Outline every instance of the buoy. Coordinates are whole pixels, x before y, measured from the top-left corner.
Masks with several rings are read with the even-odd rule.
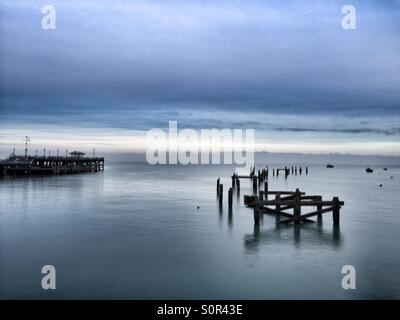
[[[379,183],[379,187],[382,187],[384,185],[380,184]]]

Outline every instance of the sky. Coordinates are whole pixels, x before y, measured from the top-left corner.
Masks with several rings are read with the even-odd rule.
[[[178,128],[209,128],[254,129],[257,150],[270,152],[333,153],[368,155],[400,155],[400,1],[340,1],[316,0],[294,1],[192,1],[95,0],[71,1],[1,0],[0,6],[0,158],[8,155],[14,147],[23,152],[23,136],[31,136],[30,149],[79,149],[87,151],[95,147],[100,152],[133,152],[146,150],[146,133],[153,128],[167,128],[169,120],[178,120]],[[47,4],[55,5],[56,13],[56,30],[43,30],[41,8]],[[341,25],[343,5],[352,4],[356,10],[356,30],[344,30]]]

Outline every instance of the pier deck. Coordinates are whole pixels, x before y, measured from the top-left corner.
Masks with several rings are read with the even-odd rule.
[[[0,176],[26,175],[45,174],[59,174],[82,173],[104,171],[104,157],[86,157],[78,156],[80,157],[72,156],[68,157],[54,156],[27,156],[12,155],[8,159],[0,161]]]

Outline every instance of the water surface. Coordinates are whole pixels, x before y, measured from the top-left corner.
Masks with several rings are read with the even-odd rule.
[[[126,162],[107,164],[104,173],[27,178],[0,179],[0,298],[102,298],[145,299],[149,298],[192,299],[343,298],[400,298],[400,197],[400,168],[375,168],[374,174],[366,174],[363,167],[345,166],[328,169],[322,166],[311,166],[308,175],[270,177],[270,190],[293,190],[297,187],[309,194],[320,194],[328,199],[337,196],[346,203],[341,212],[340,228],[333,228],[331,214],[326,214],[321,225],[314,223],[299,226],[277,226],[274,216],[264,215],[259,228],[254,227],[252,211],[243,205],[243,194],[251,193],[251,181],[241,180],[241,195],[238,199],[235,193],[232,214],[227,211],[227,193],[233,166],[152,166],[141,163]],[[57,289],[52,291],[41,290],[41,267],[47,264],[55,265],[57,272]],[[341,267],[348,264],[355,266],[357,271],[357,290],[343,290],[341,286]],[[217,176],[224,182],[225,198],[222,210],[217,206],[215,189]]]

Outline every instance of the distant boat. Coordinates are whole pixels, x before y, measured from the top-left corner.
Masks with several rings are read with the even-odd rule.
[[[385,167],[385,168],[382,169],[385,171],[387,171],[389,169]]]
[[[326,168],[334,168],[334,165],[330,164],[328,164],[327,163]]]
[[[368,167],[367,169],[366,167],[366,172],[368,173],[372,173],[373,171],[373,169],[372,169]]]

